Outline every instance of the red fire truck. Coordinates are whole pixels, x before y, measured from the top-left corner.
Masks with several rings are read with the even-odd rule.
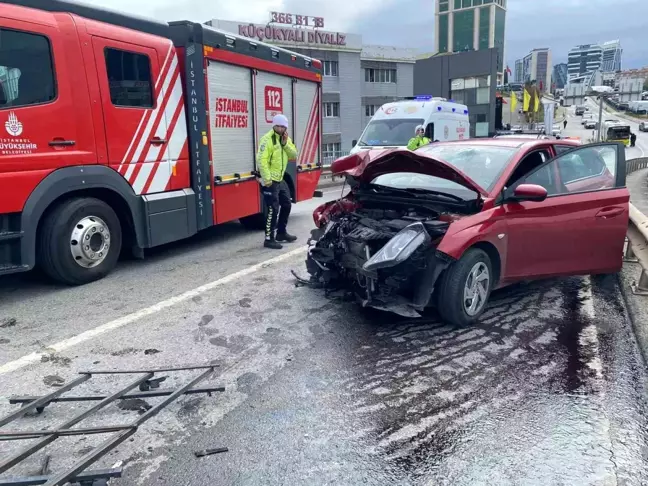
[[[294,202],[312,198],[321,173],[321,61],[189,21],[160,23],[63,0],[0,0],[0,274],[26,271],[38,264],[53,278],[74,286],[98,279],[114,269],[122,247],[142,258],[144,249],[186,238],[210,226],[238,219],[251,227],[263,220],[263,204],[254,163],[259,138],[270,128],[274,114],[283,113],[290,121],[290,133],[300,153],[288,166],[286,177]]]

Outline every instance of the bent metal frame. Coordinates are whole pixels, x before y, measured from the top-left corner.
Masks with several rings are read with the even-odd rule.
[[[193,388],[196,384],[210,376],[218,365],[207,365],[143,370],[103,371],[89,371],[79,373],[79,377],[51,393],[42,397],[33,396],[10,398],[10,404],[22,404],[21,408],[0,419],[0,428],[30,413],[39,415],[50,404],[56,402],[73,402],[98,401],[92,407],[55,428],[46,430],[20,431],[0,431],[0,441],[34,439],[38,439],[8,457],[0,457],[0,475],[53,442],[60,437],[112,433],[113,435],[84,456],[69,468],[57,474],[46,475],[49,460],[47,456],[41,475],[37,476],[0,479],[0,486],[25,486],[36,485],[57,486],[69,483],[93,486],[106,483],[108,479],[121,477],[122,468],[85,471],[88,467],[135,433],[140,426],[182,395],[223,392],[225,387]],[[101,409],[118,400],[152,398],[150,397],[167,397],[129,424],[88,428],[71,428],[80,422]],[[109,396],[61,396],[96,375],[135,374],[139,375],[136,379],[125,387]],[[203,370],[202,373],[180,388],[174,389],[160,389],[160,382],[167,380],[165,376],[155,377],[156,373],[187,371],[188,370]],[[131,393],[137,387],[139,392]]]

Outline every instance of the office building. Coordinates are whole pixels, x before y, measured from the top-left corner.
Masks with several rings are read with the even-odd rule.
[[[600,71],[604,73],[611,72],[615,72],[621,70],[622,50],[619,40],[602,43],[578,45],[570,50],[568,56],[568,75],[570,80],[578,78],[586,78],[595,71]]]
[[[554,89],[564,89],[568,81],[568,67],[567,63],[559,63],[554,65],[553,72],[552,81]]]
[[[585,44],[574,47],[568,52],[568,73],[569,79],[580,78],[600,69],[601,64],[602,48],[597,44]]]
[[[601,65],[600,70],[605,73],[613,73],[621,70],[622,49],[619,40],[615,40],[601,43],[602,53]]]
[[[549,91],[551,88],[551,51],[547,48],[539,48],[533,50],[521,60],[516,61],[516,70],[519,63],[521,66],[521,72],[522,78],[520,82],[527,83],[535,83],[538,88],[542,91]]]
[[[502,84],[504,76],[506,14],[507,0],[436,0],[435,29],[435,48],[437,53],[455,53],[469,51],[476,51],[493,48],[497,48],[499,55],[497,62],[497,84]]]
[[[519,59],[515,61],[514,82],[517,83],[522,83],[524,82],[524,78],[523,61],[522,59]]]
[[[501,123],[501,100],[496,97],[499,49],[495,48],[490,49],[457,53],[449,55],[437,55],[422,59],[418,59],[414,67],[414,95],[428,95],[442,97],[467,105],[469,111],[470,131],[470,137],[485,137],[493,134],[498,126],[497,118],[498,108],[500,112],[499,121]]]
[[[334,158],[349,151],[352,147],[352,141],[358,138],[374,113],[382,104],[413,95],[413,78],[416,50],[386,46],[364,45],[360,34],[333,32],[293,25],[255,24],[214,19],[206,23],[216,28],[286,48],[323,61],[322,103],[323,121],[322,149],[325,159]]]

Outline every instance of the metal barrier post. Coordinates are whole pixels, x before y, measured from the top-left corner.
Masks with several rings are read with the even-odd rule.
[[[626,251],[626,257],[634,257],[641,266],[641,273],[638,281],[632,285],[632,291],[635,295],[648,296],[648,275],[646,271],[648,268],[648,217],[642,213],[631,203],[629,205],[629,222],[627,234],[628,244],[628,248]]]
[[[629,262],[636,263],[639,261],[635,255],[630,242],[626,237],[626,248],[624,256],[624,262]]]
[[[632,284],[632,291],[634,295],[648,296],[648,275],[643,267],[638,283]]]

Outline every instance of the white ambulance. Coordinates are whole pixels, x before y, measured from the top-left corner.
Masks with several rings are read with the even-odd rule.
[[[350,154],[356,153],[362,150],[406,147],[409,140],[415,136],[415,130],[418,125],[423,125],[425,129],[425,135],[432,141],[449,141],[460,140],[469,138],[469,118],[467,106],[443,98],[427,96],[418,96],[403,100],[385,104],[376,112],[364,130],[359,140],[355,141]]]

